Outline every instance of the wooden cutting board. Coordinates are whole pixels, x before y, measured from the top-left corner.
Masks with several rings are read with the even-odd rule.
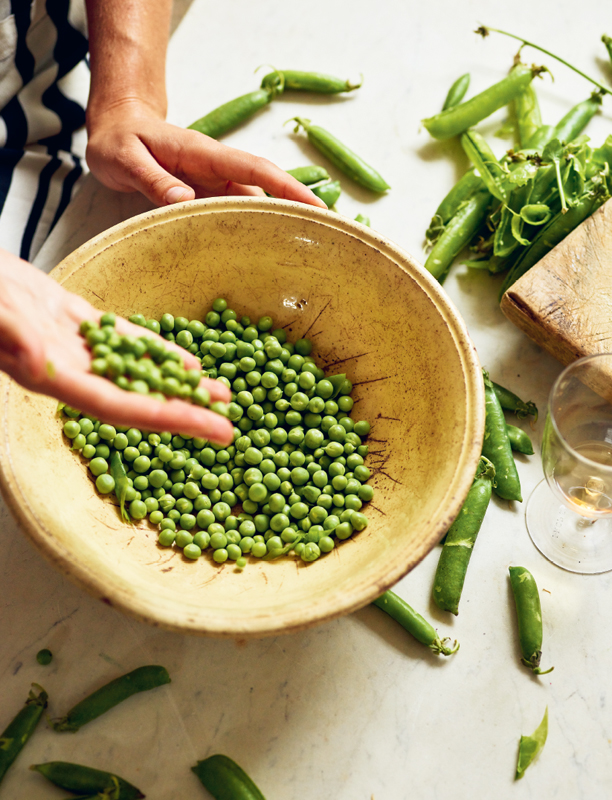
[[[612,200],[609,200],[534,266],[503,295],[501,307],[507,318],[563,364],[568,364],[580,357],[601,352],[612,352]]]

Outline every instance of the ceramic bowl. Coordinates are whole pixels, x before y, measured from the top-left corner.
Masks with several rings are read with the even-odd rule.
[[[106,602],[155,625],[190,633],[242,637],[294,631],[357,610],[391,587],[431,550],[456,516],[472,482],[481,449],[484,421],[483,385],[479,363],[462,320],[437,282],[410,256],[375,231],[335,214],[291,202],[248,198],[226,198],[191,202],[146,213],[107,230],[78,249],[52,271],[54,279],[99,307],[126,316],[139,312],[150,318],[166,313],[201,319],[215,297],[224,296],[237,312],[256,318],[269,313],[292,341],[307,335],[314,343],[313,355],[327,370],[346,373],[354,385],[354,417],[372,422],[368,459],[375,495],[366,511],[369,527],[311,565],[292,557],[263,562],[252,558],[242,573],[230,561],[219,567],[208,556],[189,562],[176,550],[158,546],[156,530],[146,522],[124,525],[114,503],[97,495],[85,463],[66,446],[53,399],[26,391],[3,375],[0,462],[2,492],[21,525],[42,553],[82,586]]]

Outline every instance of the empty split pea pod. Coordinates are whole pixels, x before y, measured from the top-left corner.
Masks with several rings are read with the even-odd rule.
[[[356,154],[325,129],[311,124],[311,120],[295,117],[291,119],[297,122],[294,132],[298,132],[300,127],[304,129],[310,142],[340,170],[360,185],[377,193],[385,193],[390,187],[381,175]]]
[[[554,667],[544,671],[539,667],[542,653],[542,620],[540,599],[537,586],[532,574],[525,567],[509,567],[509,573],[512,591],[515,599],[522,663],[531,669],[536,674],[546,674],[552,671]]]
[[[493,464],[487,458],[481,458],[475,478],[458,516],[447,533],[438,564],[433,587],[433,599],[438,607],[457,615],[466,574],[475,543],[491,497],[495,471]]]
[[[192,770],[204,786],[216,800],[265,800],[264,796],[249,776],[230,758],[220,753],[198,762]]]
[[[31,765],[30,769],[38,772],[55,785],[62,789],[80,794],[85,797],[100,796],[107,797],[111,800],[137,800],[146,797],[139,789],[117,775],[71,762],[55,761],[39,764]]]
[[[456,652],[459,648],[459,643],[455,641],[452,646],[448,646],[449,638],[440,639],[436,631],[429,622],[428,622],[410,606],[392,591],[387,591],[372,603],[389,615],[416,639],[421,643],[429,647],[434,653],[448,656]]]
[[[106,684],[76,705],[63,717],[53,722],[52,727],[59,732],[74,732],[78,730],[84,725],[103,714],[118,704],[137,693],[149,690],[171,682],[167,671],[164,667],[155,665],[147,665],[136,669]]]
[[[352,83],[348,80],[343,80],[334,76],[322,73],[290,70],[281,70],[267,74],[262,80],[260,88],[270,90],[275,89],[284,77],[284,91],[301,91],[325,94],[334,94],[353,91],[362,85],[363,79],[356,83]]]
[[[0,781],[1,783],[6,773],[34,731],[47,705],[48,695],[38,684],[32,684],[33,688],[30,692],[24,706],[12,720],[0,736]],[[37,695],[34,689],[39,690]]]
[[[520,64],[505,78],[467,101],[446,109],[433,117],[422,120],[423,125],[434,138],[441,139],[447,139],[462,133],[510,102],[529,85],[534,76],[540,72],[541,68],[531,68]]]
[[[496,472],[496,485],[493,489],[497,495],[504,499],[522,502],[520,482],[507,431],[506,423],[502,408],[487,373],[483,370],[485,393],[485,434],[483,442],[482,454],[494,464]]]
[[[252,117],[255,113],[269,104],[274,97],[282,91],[282,86],[268,89],[259,89],[241,96],[224,104],[213,110],[187,127],[215,139],[235,128]]]

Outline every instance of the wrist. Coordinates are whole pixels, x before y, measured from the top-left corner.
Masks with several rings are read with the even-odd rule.
[[[86,115],[86,125],[89,137],[98,129],[111,125],[125,124],[131,120],[164,120],[166,108],[159,103],[151,102],[134,95],[96,100],[93,96],[88,104]]]

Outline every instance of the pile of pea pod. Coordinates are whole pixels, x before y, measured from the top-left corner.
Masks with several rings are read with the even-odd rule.
[[[533,81],[545,69],[516,63],[506,78],[463,103],[469,84],[469,75],[462,76],[451,88],[441,113],[422,122],[436,139],[446,139],[457,136],[472,166],[441,202],[426,233],[426,242],[430,250],[425,266],[440,282],[444,281],[454,261],[467,246],[475,255],[465,263],[474,268],[487,270],[492,274],[505,273],[500,295],[610,197],[612,190],[612,135],[598,148],[591,148],[582,132],[600,107],[603,94],[610,91],[593,80],[599,90],[573,108],[554,126],[543,124]],[[516,145],[498,160],[487,142],[473,127],[503,106],[508,106],[511,118],[515,119]]]
[[[327,376],[311,356],[312,344],[306,338],[290,344],[283,329],[273,330],[273,319],[265,315],[255,323],[231,309],[223,298],[216,299],[203,322],[165,314],[157,322],[135,314],[129,319],[186,348],[201,361],[204,376],[223,382],[232,392],[232,401],[222,410],[234,424],[234,442],[226,448],[197,438],[115,427],[64,406],[64,434],[74,450],[89,462],[89,470],[101,495],[115,495],[125,520],[147,519],[159,528],[159,545],[180,548],[186,558],[194,560],[210,549],[214,562],[234,561],[240,569],[246,565],[246,556],[273,558],[291,553],[310,563],[368,525],[361,507],[373,498],[373,488],[367,484],[371,471],[363,464],[369,448],[361,439],[370,433],[370,423],[350,418],[352,383],[342,374]],[[179,365],[171,359],[173,380],[180,386],[185,382]],[[109,325],[94,329],[112,337],[115,328]],[[240,503],[241,511],[235,516],[231,510]],[[113,375],[115,383],[123,376]]]

